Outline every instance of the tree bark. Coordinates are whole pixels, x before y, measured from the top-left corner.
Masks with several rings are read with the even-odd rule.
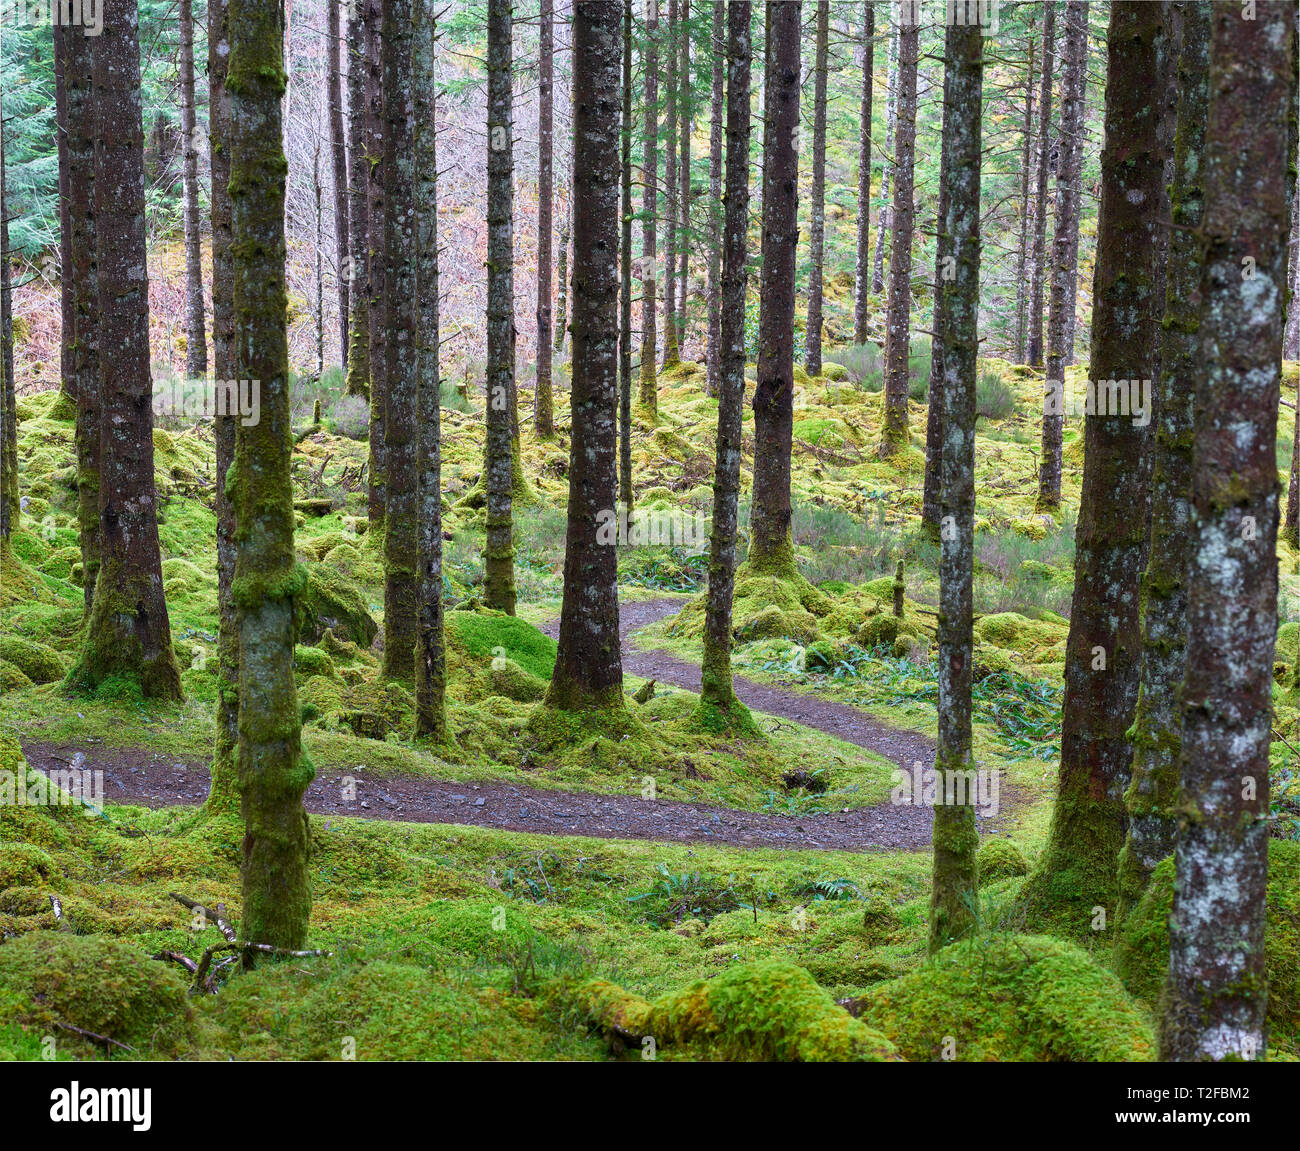
[[[574,254],[572,344],[572,423],[563,600],[556,662],[545,700],[547,709],[623,711],[623,697],[617,585],[617,548],[601,536],[601,513],[613,509],[616,482],[615,431],[617,392],[618,227],[621,40],[622,6],[617,0],[583,0],[574,14]]]
[[[890,193],[897,111],[897,96],[900,32],[891,12],[886,84],[886,135],[882,157],[882,170],[880,196],[881,208],[878,219],[877,241],[873,260],[872,283],[872,294],[880,294],[884,288],[883,270],[886,241],[891,225]]]
[[[20,504],[17,459],[17,431],[16,386],[14,367],[12,311],[12,272],[10,254],[6,152],[6,136],[2,111],[3,97],[0,93],[0,374],[3,378],[3,394],[0,399],[5,412],[0,438],[0,545],[9,540],[12,531],[20,523]]]
[[[368,177],[368,316],[367,320],[370,412],[368,498],[369,538],[377,543],[385,523],[387,502],[386,417],[386,308],[389,298],[384,278],[385,174],[382,161],[384,144],[382,47],[384,34],[382,0],[365,0],[366,83],[366,150]]]
[[[881,457],[891,456],[908,447],[908,364],[910,349],[910,320],[912,245],[914,225],[914,206],[913,199],[919,39],[919,22],[901,25],[898,32],[899,52],[898,89],[895,105],[894,196],[890,222],[892,237],[889,289],[886,314],[885,387]]]
[[[1032,24],[1028,39],[1022,136],[1020,201],[1021,225],[1017,254],[1016,283],[1016,334],[1015,355],[1017,363],[1024,364],[1027,358],[1028,300],[1026,276],[1032,228],[1032,215],[1030,205],[1030,171],[1033,134],[1034,96],[1034,40]]]
[[[940,297],[945,285],[957,271],[947,226],[949,204],[951,148],[941,146],[937,212],[936,259],[934,276],[936,313],[933,325],[935,335],[932,339],[928,394],[925,460],[923,484],[922,525],[934,538],[938,538],[942,513],[944,429],[946,416],[945,377],[945,342],[938,338]],[[945,91],[943,111],[944,139],[947,140],[947,121],[951,109]]]
[[[348,153],[349,243],[346,281],[349,289],[350,331],[347,353],[347,394],[368,397],[370,389],[369,348],[369,164],[367,131],[367,21],[364,0],[349,5],[347,27],[348,55],[347,91],[348,95]]]
[[[179,699],[182,693],[163,590],[156,512],[143,159],[142,96],[140,88],[138,21],[134,0],[107,0],[103,14],[104,28],[93,49],[93,93],[98,120],[94,150],[99,346],[114,352],[98,358],[101,405],[100,569],[80,660],[71,680],[90,690],[114,675],[136,680],[146,698]]]
[[[552,380],[552,252],[553,204],[553,0],[541,0],[539,44],[538,191],[538,236],[537,339],[536,385],[534,399],[534,427],[537,437],[548,438],[554,434]]]
[[[820,376],[822,368],[823,272],[825,242],[825,200],[827,109],[827,84],[830,8],[829,0],[817,0],[814,72],[814,118],[812,172],[812,201],[810,213],[810,251],[811,267],[808,293],[805,342],[805,367],[809,376]]]
[[[680,33],[678,0],[668,0],[668,12],[664,47],[666,59],[665,158],[665,197],[666,201],[664,303],[664,352],[663,365],[666,370],[680,361],[676,309],[676,261],[678,240],[678,204],[679,182],[677,166],[678,102],[678,59],[677,38]]]
[[[749,564],[753,570],[792,579],[796,573],[792,540],[790,487],[793,414],[793,330],[797,244],[798,172],[797,130],[799,123],[801,1],[769,4],[766,55],[765,155],[763,177],[760,313],[757,382],[753,399],[755,447]]]
[[[721,202],[723,159],[722,151],[725,113],[724,106],[724,45],[726,13],[726,0],[713,0],[711,40],[711,82],[710,151],[708,233],[707,247],[708,343],[706,353],[706,396],[718,396],[720,349],[722,234],[723,207]]]
[[[859,145],[857,251],[855,286],[854,344],[865,345],[869,337],[869,300],[871,292],[870,236],[871,226],[870,204],[871,194],[871,137],[873,110],[874,37],[875,31],[873,0],[864,0],[863,63]]]
[[[684,353],[688,332],[687,304],[690,250],[691,245],[690,226],[691,185],[690,178],[690,144],[693,110],[690,74],[690,41],[689,0],[680,0],[680,53],[678,102],[679,112],[680,156],[678,170],[680,186],[678,212],[678,255],[676,320],[679,355]]]
[[[62,42],[66,35],[65,26],[55,21],[51,27],[55,90],[55,128],[58,180],[60,309],[60,406],[69,405],[76,410],[76,382],[73,366],[75,351],[75,290],[72,272],[68,137],[69,131],[66,68],[67,49]]]
[[[657,288],[658,274],[657,249],[658,181],[658,0],[646,0],[646,34],[644,54],[644,85],[645,97],[642,252],[641,353],[638,401],[651,419],[657,417]]]
[[[632,126],[633,32],[632,0],[624,0],[623,24],[621,152],[621,216],[620,247],[621,253],[619,319],[619,500],[627,515],[631,514],[634,499],[631,450],[632,358]]]
[[[350,245],[348,162],[344,123],[341,64],[341,0],[327,0],[328,10],[327,49],[329,121],[332,159],[337,273],[338,318],[340,342],[340,363],[346,365],[348,360],[349,284],[346,272]]]
[[[1041,368],[1043,364],[1044,265],[1045,255],[1051,118],[1053,97],[1053,71],[1056,65],[1055,44],[1056,3],[1052,2],[1045,6],[1042,48],[1033,214],[1033,245],[1029,271],[1029,311],[1026,362],[1036,368]]]
[[[194,52],[194,32],[191,0],[177,0],[180,38],[180,80],[182,141],[183,226],[185,250],[186,290],[186,369],[189,379],[204,380],[207,374],[207,354],[201,244],[201,221],[199,207],[198,146],[195,101]]]
[[[945,782],[958,776],[973,782],[971,719],[973,640],[974,481],[980,254],[981,125],[984,36],[979,24],[947,24],[943,135],[947,193],[941,232],[944,249],[953,259],[954,275],[936,281],[935,346],[943,349],[943,429],[938,646],[939,721],[936,766],[944,783],[944,801],[933,808],[933,881],[930,904],[928,947],[930,954],[973,933],[978,928],[978,846],[973,787],[949,793]]]

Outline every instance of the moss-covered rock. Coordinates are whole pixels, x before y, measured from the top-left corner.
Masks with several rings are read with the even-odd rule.
[[[66,665],[62,656],[55,650],[37,642],[12,635],[0,636],[0,658],[17,668],[33,683],[42,684],[54,682],[62,678],[66,672]]]
[[[451,611],[445,617],[447,642],[474,663],[490,666],[491,660],[504,658],[512,661],[533,676],[548,682],[552,674],[558,646],[556,641],[522,619],[486,609],[471,611]]]
[[[491,693],[519,702],[534,702],[544,698],[547,688],[547,682],[529,672],[511,658],[499,657],[492,660],[488,674],[488,680]]]
[[[332,630],[337,638],[356,643],[361,649],[369,649],[378,631],[378,625],[369,612],[366,600],[358,586],[330,566],[309,563],[307,584],[300,598],[302,617],[302,639],[311,645],[319,641],[327,629]]]
[[[295,648],[295,670],[301,677],[323,676],[329,679],[337,679],[337,673],[332,658],[317,647],[298,645]]]
[[[6,660],[0,659],[0,692],[15,691],[32,686],[33,682],[21,669]]]
[[[1028,863],[1019,849],[1009,840],[998,838],[987,838],[980,846],[977,857],[979,882],[981,886],[1007,878],[1020,877],[1028,874]]]

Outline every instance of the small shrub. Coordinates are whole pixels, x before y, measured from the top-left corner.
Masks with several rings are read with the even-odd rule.
[[[986,371],[981,374],[977,382],[976,407],[977,415],[992,420],[1000,420],[1011,416],[1016,411],[1016,399],[1014,391],[997,372]]]
[[[352,395],[345,395],[336,402],[331,410],[327,423],[332,433],[360,441],[368,439],[370,410],[368,402],[363,397]]]

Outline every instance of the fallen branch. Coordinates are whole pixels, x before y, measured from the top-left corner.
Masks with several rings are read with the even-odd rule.
[[[54,1025],[64,1030],[71,1032],[88,1039],[107,1045],[117,1046],[134,1053],[135,1048],[127,1044],[109,1037],[98,1034],[61,1021],[55,1020]]]
[[[171,898],[190,910],[199,912],[204,919],[214,924],[228,942],[234,944],[237,940],[237,935],[234,929],[225,917],[225,904],[217,903],[215,912],[210,910],[203,905],[175,892],[168,894]]]

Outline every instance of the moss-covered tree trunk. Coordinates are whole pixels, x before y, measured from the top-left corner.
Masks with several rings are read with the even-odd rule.
[[[419,435],[418,446],[418,622],[415,658],[416,682],[416,733],[439,742],[447,741],[446,698],[446,658],[444,627],[441,488],[439,268],[438,255],[435,49],[438,0],[416,0],[413,81],[415,121],[415,204],[417,219],[417,309],[415,339],[419,357],[418,370]]]
[[[633,262],[632,239],[632,143],[633,29],[632,0],[624,0],[622,56],[622,101],[620,174],[621,190],[619,337],[619,501],[630,516],[634,499],[631,450],[632,358],[632,268]]]
[[[365,0],[358,0],[348,6],[347,34],[348,154],[349,240],[347,274],[350,297],[350,332],[347,353],[347,394],[369,397],[369,183],[370,162],[367,152],[366,115],[367,51]]]
[[[678,167],[679,190],[678,201],[677,239],[676,304],[677,345],[680,354],[684,352],[687,338],[687,303],[691,238],[690,231],[691,173],[690,148],[693,113],[690,61],[691,31],[689,9],[689,0],[680,0],[679,50],[678,121],[680,152]]]
[[[931,346],[922,509],[922,527],[937,539],[940,524],[943,480],[942,476],[946,397],[944,381],[944,342],[938,338],[940,298],[945,286],[956,272],[946,222],[949,206],[950,183],[949,168],[951,148],[941,146],[936,222],[937,228],[935,251],[935,318],[932,326],[935,333]],[[942,115],[945,133],[950,104],[945,98]]]
[[[76,382],[73,366],[75,351],[75,289],[70,271],[72,267],[69,174],[66,60],[67,48],[61,43],[65,37],[65,27],[55,21],[51,28],[53,47],[59,235],[60,267],[60,391],[59,408],[76,412]]]
[[[4,409],[3,423],[0,427],[0,547],[20,522],[20,504],[17,459],[17,431],[16,386],[14,370],[12,313],[12,277],[9,236],[9,204],[6,165],[6,133],[3,114],[3,94],[0,90],[0,378],[0,404]]]
[[[710,555],[699,717],[706,729],[730,728],[745,721],[745,709],[735,696],[731,663],[733,595],[734,591],[745,377],[744,313],[747,287],[746,244],[748,229],[752,5],[734,0],[727,7],[727,117],[726,182],[720,327],[718,413]]]
[[[882,169],[880,195],[881,208],[878,217],[876,246],[874,251],[872,269],[872,294],[880,294],[884,288],[884,255],[890,228],[890,196],[897,104],[896,97],[898,78],[899,30],[890,4],[888,23],[890,27],[886,77],[886,133],[882,155]]]
[[[680,361],[676,301],[676,266],[677,248],[680,238],[678,231],[679,185],[677,144],[678,134],[678,37],[681,33],[678,0],[668,0],[667,20],[664,41],[665,69],[665,182],[666,217],[664,237],[665,255],[664,298],[664,367],[669,368]]]
[[[1054,510],[1060,506],[1065,394],[1065,367],[1071,356],[1072,330],[1069,322],[1075,306],[1074,267],[1080,210],[1074,175],[1082,160],[1082,145],[1088,9],[1087,0],[1068,0],[1064,12],[1062,102],[1055,194],[1053,247],[1051,259],[1045,383],[1037,505],[1042,510]],[[1125,378],[1131,378],[1132,369],[1125,367]]]
[[[1035,159],[1033,206],[1033,237],[1029,268],[1028,331],[1026,341],[1026,362],[1037,369],[1043,366],[1044,269],[1045,259],[1048,190],[1054,70],[1056,66],[1055,38],[1056,2],[1045,4]]]
[[[796,575],[791,530],[791,464],[793,413],[793,334],[798,223],[798,136],[800,91],[800,2],[768,4],[767,15],[765,138],[763,176],[760,306],[757,381],[753,399],[755,445],[749,562],[751,569],[791,579]]]
[[[1208,95],[1210,4],[1198,1],[1184,6],[1181,57],[1177,74],[1178,103],[1174,174],[1170,195],[1173,224],[1165,284],[1160,363],[1154,399],[1156,413],[1149,554],[1142,584],[1142,649],[1139,692],[1133,731],[1132,777],[1125,799],[1129,819],[1125,844],[1119,863],[1119,918],[1138,902],[1156,865],[1173,851],[1176,835],[1176,815],[1182,723],[1177,697],[1186,668],[1187,580],[1193,524],[1191,489],[1195,410],[1195,384],[1200,362],[1198,299],[1201,273],[1198,233],[1202,220],[1202,181]]]
[[[854,342],[858,345],[865,345],[869,337],[870,259],[871,138],[873,109],[874,40],[875,36],[874,9],[872,0],[863,0],[863,53],[859,131],[858,174],[858,209],[854,316]]]
[[[233,283],[234,363],[237,378],[260,382],[260,419],[255,423],[238,422],[232,479],[237,521],[234,592],[240,636],[238,781],[245,832],[242,859],[242,934],[246,940],[295,949],[305,944],[311,907],[309,826],[301,800],[315,773],[300,744],[301,727],[294,673],[298,599],[306,583],[305,569],[295,563],[285,268],[284,202],[287,165],[282,148],[281,102],[285,89],[282,10],[264,0],[230,0],[228,9]]]
[[[91,689],[113,675],[137,681],[145,697],[180,699],[181,686],[163,590],[156,509],[143,158],[142,97],[140,87],[138,21],[134,0],[109,0],[104,9],[104,30],[93,48],[93,92],[97,121],[94,153],[99,347],[113,351],[98,360],[101,413],[99,529],[101,563],[81,655],[70,680]]]
[[[1035,51],[1034,31],[1032,18],[1027,40],[1023,122],[1021,134],[1020,181],[1020,229],[1017,247],[1017,259],[1015,276],[1016,296],[1015,363],[1022,364],[1027,362],[1028,298],[1027,271],[1033,226],[1030,191],[1034,114]]]
[[[194,26],[191,0],[177,0],[180,39],[179,50],[182,144],[182,191],[185,264],[186,368],[189,379],[205,379],[208,365],[202,268],[200,197],[198,163],[198,137],[195,98],[194,47]]]
[[[1130,411],[1128,379],[1150,379],[1164,300],[1157,300],[1154,280],[1163,160],[1158,148],[1159,102],[1151,97],[1164,28],[1161,6],[1132,0],[1115,0],[1110,14],[1102,180],[1089,378],[1094,381],[1127,381],[1121,391],[1105,389],[1085,423],[1085,461],[1076,543],[1075,580],[1066,657],[1062,750],[1057,799],[1047,849],[1024,891],[1030,923],[1042,923],[1063,934],[1086,936],[1103,908],[1109,924],[1116,914],[1116,863],[1127,829],[1124,793],[1130,780],[1133,751],[1127,735],[1136,706],[1141,640],[1138,608],[1149,499],[1144,458],[1151,446],[1147,427]]]
[[[892,237],[888,298],[886,307],[885,380],[881,457],[889,457],[907,448],[909,440],[908,419],[912,242],[915,218],[913,197],[917,98],[917,72],[920,27],[917,21],[905,19],[909,14],[905,6],[896,13],[906,20],[898,29],[899,61],[895,106],[894,177],[893,202],[890,221]]]
[[[1273,656],[1277,622],[1277,565],[1275,551],[1280,496],[1275,453],[1287,260],[1288,206],[1284,166],[1276,162],[1288,147],[1288,98],[1296,64],[1293,12],[1288,4],[1259,4],[1251,20],[1234,4],[1213,6],[1201,241],[1200,346],[1192,498],[1195,517],[1188,585],[1187,650],[1175,891],[1170,919],[1170,962],[1160,1030],[1161,1058],[1171,1061],[1263,1060],[1266,1048],[1265,894],[1268,876],[1269,761]]]
[[[235,565],[235,500],[226,482],[234,459],[237,417],[219,415],[214,419],[218,604],[218,693],[213,765],[207,807],[212,810],[232,811],[238,803],[239,622],[232,591]],[[230,46],[227,0],[208,0],[208,30],[209,130],[211,181],[213,363],[216,380],[235,379],[233,290],[232,209],[230,198],[230,100],[226,82]]]
[[[513,433],[512,406],[515,372],[513,302],[512,17],[512,0],[489,0],[488,16],[487,189],[488,250],[487,255],[487,326],[485,483],[487,506],[484,563],[484,602],[490,607],[514,614],[515,601],[512,499],[513,491]]]
[[[644,99],[644,164],[642,178],[642,270],[641,293],[641,351],[638,402],[652,419],[657,415],[657,299],[658,276],[657,253],[658,178],[658,0],[646,0],[646,30],[643,67]]]
[[[387,174],[383,168],[384,140],[383,13],[382,0],[365,0],[366,82],[366,153],[368,165],[368,315],[367,320],[370,412],[369,431],[368,539],[378,546],[385,524],[388,492],[386,451],[387,375],[385,360],[387,333],[385,310],[389,300],[385,279],[384,239],[386,214],[385,197]]]
[[[553,95],[554,25],[553,0],[541,0],[538,69],[538,174],[537,245],[536,380],[534,400],[534,426],[537,437],[548,438],[554,434],[552,379],[552,285],[553,179]]]
[[[816,31],[814,65],[814,108],[811,205],[810,212],[810,273],[808,290],[805,343],[805,367],[809,376],[820,376],[822,368],[823,285],[823,265],[825,250],[825,212],[827,85],[830,11],[829,0],[818,0],[816,7]]]
[[[409,12],[393,0],[384,0],[383,62],[385,217],[384,223],[385,347],[384,357],[386,414],[384,423],[387,490],[384,542],[384,642],[383,673],[390,678],[413,682],[416,638],[418,549],[417,516],[419,505],[417,464],[420,358],[417,340],[415,154],[415,118],[413,97],[412,26]]]
[[[974,784],[971,733],[973,652],[972,613],[976,391],[981,243],[980,230],[981,132],[984,35],[978,23],[952,23],[946,28],[943,139],[947,193],[940,227],[943,246],[952,259],[953,274],[936,282],[935,347],[942,347],[944,427],[942,461],[938,654],[939,719],[936,767],[942,780],[962,778]],[[945,789],[933,815],[933,867],[928,944],[930,954],[972,933],[978,925],[978,835],[975,822],[975,787]]]
[[[723,160],[722,150],[725,114],[724,105],[724,53],[726,10],[725,0],[713,0],[711,35],[710,149],[707,250],[707,299],[708,317],[705,394],[716,398],[718,389],[721,300],[722,226],[723,209],[721,201]]]
[[[619,133],[622,4],[617,0],[585,0],[574,9],[574,253],[572,341],[571,439],[563,599],[557,658],[544,704],[551,709],[623,709],[616,547],[602,538],[601,513],[612,509],[616,482],[616,448],[618,267]]]
[[[348,356],[349,282],[346,271],[350,245],[350,235],[347,150],[344,122],[341,61],[341,0],[327,0],[327,94],[332,165],[335,226],[335,252],[337,267],[337,300],[341,363],[346,365]]]

